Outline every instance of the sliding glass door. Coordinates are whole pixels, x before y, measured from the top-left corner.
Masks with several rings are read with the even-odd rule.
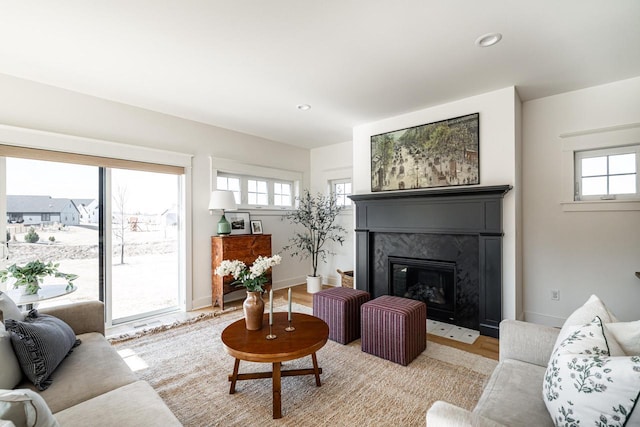
[[[15,263],[20,265],[35,260],[58,263],[61,272],[78,274],[77,291],[52,301],[51,304],[83,300],[105,300],[107,324],[116,324],[179,308],[185,281],[184,257],[181,253],[185,239],[182,225],[183,176],[175,173],[163,173],[37,160],[14,157],[0,157],[0,176],[5,185],[0,184],[0,216],[3,220],[1,228],[0,269]],[[45,283],[56,282],[56,278],[48,278]]]
[[[180,178],[176,175],[119,169],[111,169],[111,208],[112,254],[111,266],[112,280],[111,295],[112,315],[115,323],[139,316],[141,312],[148,313],[156,313],[178,308],[179,301],[180,265],[179,258],[179,222]]]

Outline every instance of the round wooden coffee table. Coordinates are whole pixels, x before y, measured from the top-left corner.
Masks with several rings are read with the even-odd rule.
[[[273,400],[273,419],[282,418],[281,403],[281,376],[315,375],[316,386],[321,386],[320,377],[322,369],[318,367],[316,352],[326,344],[329,333],[328,325],[322,320],[313,316],[300,313],[292,313],[292,324],[296,329],[290,333],[284,330],[288,326],[287,313],[279,312],[273,314],[273,319],[272,333],[278,337],[269,341],[265,338],[269,333],[268,314],[264,314],[262,330],[250,331],[246,329],[244,318],[237,321],[226,327],[222,333],[221,339],[227,353],[235,358],[233,374],[229,375],[230,387],[230,394],[234,394],[237,380],[272,378]],[[240,360],[255,362],[272,363],[272,372],[266,372],[239,374]],[[281,362],[297,359],[308,355],[312,357],[313,368],[285,370],[281,370]]]

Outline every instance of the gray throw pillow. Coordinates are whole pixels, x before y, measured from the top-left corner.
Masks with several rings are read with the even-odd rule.
[[[76,346],[80,344],[70,326],[56,317],[40,314],[35,309],[30,311],[23,321],[11,319],[5,320],[5,327],[11,334],[11,341],[22,370],[26,377],[40,390],[45,390],[52,382],[51,375],[60,363],[72,350]]]
[[[22,320],[24,319],[24,314],[20,310],[15,303],[7,294],[0,291],[0,319],[3,320],[9,319]]]

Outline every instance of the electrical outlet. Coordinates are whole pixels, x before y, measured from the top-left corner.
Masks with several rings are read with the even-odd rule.
[[[558,301],[559,301],[560,297],[559,290],[555,289],[552,289],[551,292],[551,300]]]

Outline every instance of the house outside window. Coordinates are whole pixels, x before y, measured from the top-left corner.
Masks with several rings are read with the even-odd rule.
[[[352,195],[352,184],[350,179],[338,179],[330,181],[331,191],[335,196],[337,205],[342,206],[351,206],[351,200],[348,196]]]
[[[575,152],[575,200],[587,201],[592,200],[640,200],[638,166],[640,155],[640,145],[633,146],[581,151]]]

